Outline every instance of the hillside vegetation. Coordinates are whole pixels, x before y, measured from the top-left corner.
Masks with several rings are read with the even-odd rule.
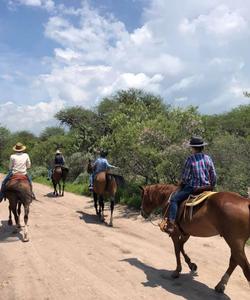
[[[38,136],[26,131],[12,133],[6,128],[0,126],[0,165],[3,170],[7,170],[9,157],[12,152],[12,146],[18,141],[25,144],[32,161],[32,175],[34,179],[47,176],[47,170],[50,166],[57,148],[61,148],[70,169],[69,178],[71,188],[82,185],[82,189],[76,188],[80,192],[87,193],[88,176],[86,169],[88,158],[95,159],[100,148],[109,149],[109,161],[120,168],[118,172],[124,176],[128,184],[125,190],[119,192],[119,199],[124,202],[136,206],[140,206],[138,185],[161,182],[170,183],[175,183],[179,178],[184,161],[190,150],[186,145],[192,135],[202,135],[209,144],[205,151],[213,157],[218,175],[218,189],[234,191],[246,196],[247,188],[250,184],[250,174],[249,170],[250,160],[250,105],[241,106],[227,113],[215,115],[201,115],[196,107],[178,108],[166,104],[161,97],[140,90],[130,89],[125,91],[120,91],[109,97],[104,98],[95,109],[90,110],[82,107],[72,107],[59,111],[55,117],[60,123],[61,127],[48,127]]]

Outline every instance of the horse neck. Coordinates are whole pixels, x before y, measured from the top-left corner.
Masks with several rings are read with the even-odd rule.
[[[158,198],[158,202],[157,204],[158,208],[163,208],[164,211],[168,205],[168,203],[172,193],[175,191],[176,191],[177,187],[173,185],[161,185],[159,189],[157,189],[158,195],[157,200]]]

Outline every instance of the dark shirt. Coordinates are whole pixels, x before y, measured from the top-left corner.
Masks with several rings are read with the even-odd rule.
[[[54,164],[57,165],[64,165],[65,164],[64,157],[61,155],[56,155],[54,160]]]

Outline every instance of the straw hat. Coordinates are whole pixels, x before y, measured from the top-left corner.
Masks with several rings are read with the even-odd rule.
[[[22,152],[26,150],[26,145],[25,147],[22,143],[18,142],[13,148],[14,151],[17,152]]]
[[[62,154],[62,152],[58,149],[57,151],[56,149],[56,154]]]

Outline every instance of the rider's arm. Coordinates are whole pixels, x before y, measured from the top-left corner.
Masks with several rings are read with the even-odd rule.
[[[191,159],[190,157],[186,160],[183,171],[182,176],[181,182],[185,184],[186,183],[188,182],[190,176],[191,170]]]
[[[31,162],[29,156],[30,155],[27,155],[26,166],[28,170],[31,166]]]
[[[10,156],[9,167],[10,172],[13,168],[14,166],[14,159],[12,155]]]
[[[214,187],[216,184],[217,177],[214,165],[212,159],[210,162],[209,174],[211,187],[212,186]]]
[[[110,164],[109,163],[106,159],[106,164],[107,168],[117,168],[117,167]]]

